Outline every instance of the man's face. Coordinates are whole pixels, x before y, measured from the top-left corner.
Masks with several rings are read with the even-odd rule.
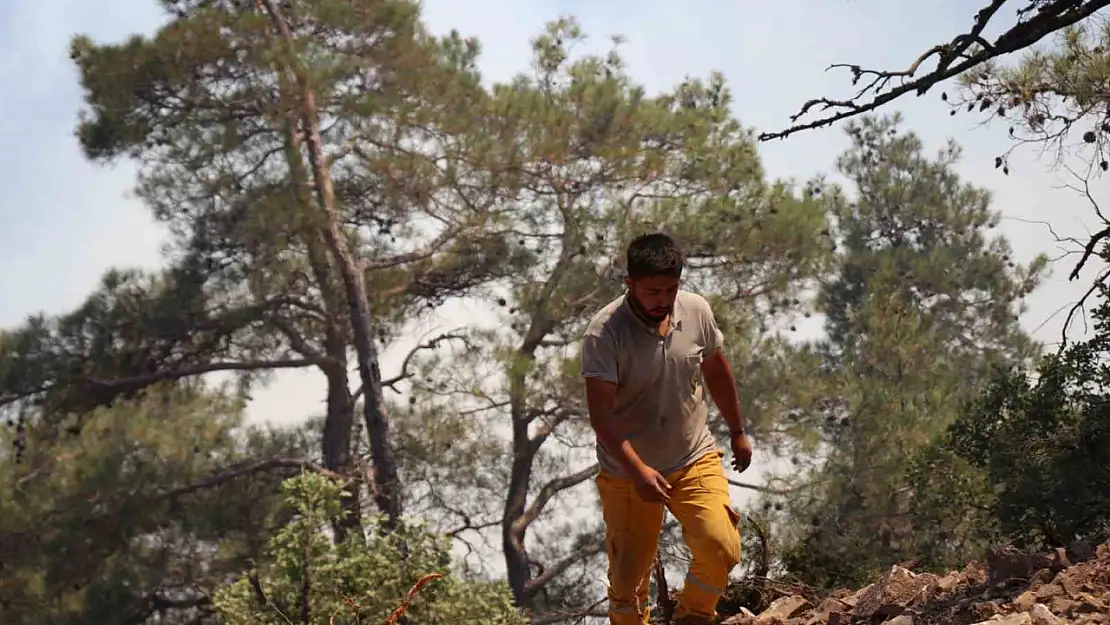
[[[654,321],[661,321],[671,313],[679,288],[680,278],[668,276],[653,276],[635,279],[626,278],[626,284],[632,296],[639,305],[641,311]]]

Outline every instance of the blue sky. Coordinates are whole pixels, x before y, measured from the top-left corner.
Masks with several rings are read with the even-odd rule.
[[[622,34],[627,40],[624,53],[632,74],[650,90],[664,89],[687,76],[722,70],[735,94],[737,116],[746,124],[764,130],[778,129],[807,97],[846,94],[850,87],[846,73],[824,71],[829,62],[852,62],[881,67],[903,67],[930,45],[950,38],[968,24],[979,5],[962,0],[915,3],[886,0],[778,0],[772,3],[646,0],[639,2],[512,0],[427,0],[424,19],[438,33],[454,27],[483,41],[483,72],[498,81],[528,67],[528,42],[548,20],[567,13],[577,16],[597,46],[606,46],[608,35]],[[60,312],[79,302],[109,266],[157,266],[161,234],[141,204],[127,197],[135,178],[131,165],[100,166],[85,162],[73,134],[82,100],[76,72],[67,55],[69,38],[82,32],[103,43],[154,30],[162,19],[157,0],[3,0],[0,4],[0,138],[6,147],[0,157],[0,324],[8,327],[34,311]],[[1022,258],[1054,247],[1045,227],[1021,223],[1021,219],[1048,220],[1063,234],[1081,235],[1092,221],[1089,207],[1072,192],[1058,188],[1062,180],[1027,151],[1016,158],[1015,174],[1004,178],[991,161],[1008,145],[1003,127],[978,127],[970,117],[949,117],[937,93],[899,103],[908,124],[933,148],[951,136],[962,142],[966,156],[960,171],[970,180],[993,190],[996,208],[1007,216],[1002,228]],[[827,169],[846,144],[841,128],[808,132],[760,147],[770,175],[804,178]],[[259,395],[251,411],[258,419],[295,420],[316,408],[320,397],[314,376],[294,374]],[[1033,299],[1024,323],[1036,328],[1064,303],[1077,299],[1081,285],[1066,283],[1067,268],[1061,267]],[[1048,342],[1059,336],[1060,316],[1037,333]],[[388,375],[396,359],[391,357],[382,365]]]

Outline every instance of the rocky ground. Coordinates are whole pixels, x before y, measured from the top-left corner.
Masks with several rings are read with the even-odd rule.
[[[1012,548],[993,549],[984,563],[973,562],[963,570],[941,575],[918,573],[895,565],[875,583],[857,591],[839,591],[823,596],[804,588],[765,581],[760,584],[736,584],[719,604],[722,625],[964,625],[981,624],[1002,625],[1110,625],[1110,542],[1100,545],[1082,543],[1047,554],[1026,555]],[[745,605],[762,607],[757,614],[747,609]]]

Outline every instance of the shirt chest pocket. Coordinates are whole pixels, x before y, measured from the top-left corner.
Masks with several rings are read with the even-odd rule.
[[[674,369],[674,382],[676,389],[682,397],[695,403],[702,400],[704,384],[702,379],[701,366],[702,358],[700,354],[687,354],[672,358]]]

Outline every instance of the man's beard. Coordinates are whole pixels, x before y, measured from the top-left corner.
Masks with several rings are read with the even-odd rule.
[[[629,293],[629,299],[632,304],[635,311],[646,320],[653,323],[662,323],[671,313],[671,307],[657,311],[650,311],[645,308],[633,294]]]

